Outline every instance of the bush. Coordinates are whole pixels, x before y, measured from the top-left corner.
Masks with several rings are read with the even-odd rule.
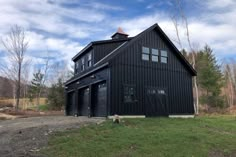
[[[47,103],[48,104],[50,109],[57,110],[61,110],[63,107],[65,103],[65,99],[64,90],[63,84],[61,78],[60,80],[59,78],[57,83],[52,85],[52,86],[49,90],[48,96]]]

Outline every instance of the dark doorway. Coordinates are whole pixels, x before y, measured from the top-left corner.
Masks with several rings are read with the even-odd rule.
[[[89,87],[85,88],[84,88],[79,91],[79,101],[80,99],[79,104],[79,115],[82,116],[88,116],[88,112],[89,100],[89,94],[90,90],[89,92]]]
[[[73,115],[74,108],[75,104],[75,93],[74,92],[71,92],[67,93],[68,98],[67,100],[67,102],[68,100],[66,110],[67,113],[65,114],[69,115]]]
[[[106,110],[107,102],[107,87],[106,82],[102,82],[100,83],[99,83],[95,85],[94,84],[93,90],[94,88],[94,92],[93,94],[94,98],[92,102],[92,104],[93,116],[98,117],[103,117],[107,116]]]
[[[146,100],[146,116],[168,116],[168,111],[167,96],[166,91],[163,89],[152,88],[148,88],[146,92],[147,95]]]

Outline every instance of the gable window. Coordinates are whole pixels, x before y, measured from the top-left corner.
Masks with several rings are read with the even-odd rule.
[[[152,49],[152,51],[151,58],[153,62],[158,62],[158,49]]]
[[[167,57],[168,59],[167,52],[168,51],[164,50],[159,51],[161,52],[161,56],[160,60],[161,58],[161,63],[167,63]]]
[[[149,60],[150,52],[149,48],[145,47],[142,47],[142,60],[143,60],[149,61],[150,59]]]
[[[92,56],[91,52],[89,53],[88,54],[87,66],[90,67],[92,66]]]
[[[135,100],[135,90],[134,86],[130,86],[126,85],[124,87],[124,101],[125,103],[134,102]]]
[[[83,58],[81,58],[81,71],[84,71],[85,69],[85,59]]]

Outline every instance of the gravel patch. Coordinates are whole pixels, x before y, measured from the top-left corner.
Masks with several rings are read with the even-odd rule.
[[[15,157],[15,156],[19,157],[23,156],[36,157],[43,157],[39,153],[40,149],[47,146],[49,135],[59,131],[64,131],[68,129],[77,128],[92,123],[100,123],[104,121],[104,118],[93,118],[81,117],[59,116],[46,116],[42,117],[21,118],[12,120],[0,120],[0,151],[1,157]]]

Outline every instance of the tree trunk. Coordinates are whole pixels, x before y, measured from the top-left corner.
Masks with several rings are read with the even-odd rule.
[[[21,63],[17,64],[19,65],[18,74],[17,86],[17,90],[16,99],[17,99],[16,104],[16,111],[20,110],[19,109],[20,99],[20,95],[21,81]]]

